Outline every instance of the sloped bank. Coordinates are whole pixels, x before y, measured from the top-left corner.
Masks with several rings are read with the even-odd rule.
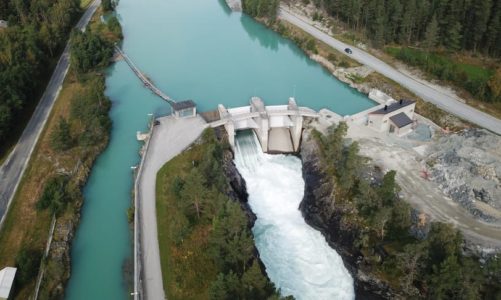
[[[364,272],[360,265],[362,258],[360,251],[355,247],[356,239],[358,233],[356,228],[347,227],[342,220],[348,213],[351,208],[343,206],[341,203],[337,203],[334,198],[334,188],[325,171],[321,164],[320,158],[321,156],[320,150],[316,140],[303,134],[303,140],[301,144],[301,158],[303,165],[303,177],[305,181],[305,191],[303,201],[301,202],[300,209],[307,223],[321,232],[325,237],[330,246],[336,250],[343,259],[345,266],[353,276],[356,296],[357,299],[384,299],[398,297],[398,294],[388,286],[377,278]],[[325,208],[331,207],[330,212]],[[337,204],[332,207],[332,202]]]

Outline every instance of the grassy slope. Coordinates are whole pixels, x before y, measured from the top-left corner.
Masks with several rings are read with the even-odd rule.
[[[192,168],[192,161],[197,161],[201,159],[203,154],[207,149],[207,144],[197,145],[177,156],[162,167],[157,176],[156,193],[157,221],[163,280],[164,288],[167,294],[167,298],[172,300],[179,299],[206,299],[208,287],[211,281],[215,279],[218,271],[210,257],[205,254],[203,250],[207,245],[210,226],[196,226],[191,233],[180,246],[176,246],[171,239],[169,231],[169,217],[178,212],[174,204],[175,198],[171,188],[175,175],[184,178]]]
[[[71,100],[85,89],[81,82],[77,81],[74,74],[70,71],[65,79],[62,90],[57,98],[46,125],[37,143],[9,210],[5,218],[4,226],[0,232],[0,269],[6,266],[14,266],[16,257],[22,248],[28,246],[33,249],[44,250],[49,234],[51,216],[48,210],[40,211],[36,210],[35,205],[43,191],[44,183],[54,175],[63,170],[68,171],[74,170],[76,165],[82,163],[75,176],[79,178],[86,177],[89,171],[94,158],[99,152],[99,148],[104,145],[97,145],[90,149],[83,149],[79,147],[75,147],[63,153],[56,152],[50,146],[50,134],[57,125],[60,117],[69,118]],[[28,299],[34,291],[35,284],[33,280],[31,283],[22,287],[17,292],[16,299]],[[74,208],[69,207],[58,220],[74,218]],[[99,18],[99,12],[94,15],[91,22],[95,23]],[[73,129],[79,131],[78,125],[73,123]]]

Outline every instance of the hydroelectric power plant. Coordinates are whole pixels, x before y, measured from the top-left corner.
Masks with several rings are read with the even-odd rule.
[[[260,95],[267,106],[286,105],[289,96],[294,95],[298,106],[306,106],[316,111],[327,108],[341,115],[350,115],[374,106],[374,102],[335,79],[319,65],[310,59],[291,42],[274,33],[244,14],[228,12],[224,1],[195,0],[191,1],[153,0],[146,5],[130,0],[121,0],[116,9],[124,33],[123,50],[154,82],[156,86],[174,99],[195,99],[199,112],[214,110],[221,102],[226,108],[247,106],[252,95]],[[148,90],[130,69],[126,62],[122,60],[111,66],[106,74],[106,95],[113,101],[110,114],[113,124],[109,145],[96,162],[84,190],[85,199],[80,222],[72,247],[71,277],[66,290],[66,299],[125,299],[134,291],[128,290],[123,267],[130,269],[133,251],[126,212],[131,202],[131,192],[134,182],[131,167],[139,164],[140,158],[138,152],[143,144],[135,140],[136,131],[146,131],[152,113],[156,116],[169,114],[169,105]],[[345,279],[327,280],[324,286],[334,289],[347,288],[347,294],[352,293],[352,286],[340,283],[353,280],[348,275],[340,271],[339,276],[347,275]],[[295,276],[293,284],[300,288],[299,279],[306,281],[317,275],[305,269],[304,276]],[[325,263],[332,272],[344,266]],[[294,159],[293,156],[273,155],[273,159]],[[271,251],[287,251],[289,245],[285,245]],[[300,162],[296,160],[296,174],[300,177]],[[338,256],[334,250],[323,248],[333,256]],[[289,178],[282,178],[287,184],[286,193],[290,187]],[[269,199],[280,196],[268,191]],[[284,259],[275,268],[284,267]],[[261,248],[262,255],[271,248]],[[296,196],[295,207],[302,196]],[[166,129],[181,138],[181,133],[171,131]],[[309,243],[313,249],[319,244]],[[175,141],[164,141],[171,146]],[[145,276],[143,284],[151,278]],[[155,203],[147,203],[154,208]]]

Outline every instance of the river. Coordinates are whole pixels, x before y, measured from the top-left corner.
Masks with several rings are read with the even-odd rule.
[[[123,50],[166,94],[178,100],[193,99],[202,111],[215,109],[220,102],[228,107],[247,105],[251,96],[260,96],[266,104],[285,104],[289,96],[295,96],[299,105],[318,109],[326,107],[342,115],[355,113],[375,104],[367,98],[335,79],[319,65],[308,58],[294,45],[245,15],[229,11],[222,0],[120,0],[116,11],[124,31]],[[113,103],[110,115],[113,122],[110,144],[97,160],[84,190],[85,201],[82,210],[82,215],[72,248],[72,275],[68,284],[66,294],[66,299],[124,299],[128,297],[127,283],[123,274],[132,251],[130,231],[127,222],[126,211],[131,202],[132,176],[131,166],[138,164],[140,143],[135,140],[135,131],[146,130],[149,112],[157,115],[166,114],[170,110],[165,103],[145,89],[124,62],[120,61],[108,69],[106,84],[106,93]]]

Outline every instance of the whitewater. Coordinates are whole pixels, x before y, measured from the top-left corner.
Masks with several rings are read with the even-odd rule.
[[[336,251],[330,247],[321,233],[308,225],[302,216],[299,206],[304,194],[304,181],[302,175],[302,165],[300,159],[291,155],[269,155],[262,152],[256,137],[252,132],[243,132],[238,134],[236,141],[235,162],[238,170],[246,181],[250,207],[257,217],[253,230],[256,245],[269,277],[276,287],[280,289],[282,296],[292,295],[297,299],[319,299],[355,299],[353,280],[350,274],[344,266],[342,259]]]

